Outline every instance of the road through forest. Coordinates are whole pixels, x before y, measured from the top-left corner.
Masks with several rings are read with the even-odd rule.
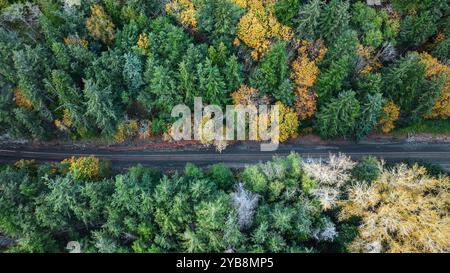
[[[292,152],[297,152],[304,158],[325,158],[331,153],[344,153],[356,160],[368,155],[372,155],[391,163],[405,160],[414,161],[422,161],[440,165],[450,173],[450,143],[406,143],[374,144],[350,144],[328,145],[313,145],[309,144],[301,145],[294,145],[282,144],[276,152],[260,152],[259,145],[248,144],[233,145],[222,153],[218,153],[212,149],[186,150],[177,150],[167,151],[151,149],[108,149],[104,148],[100,149],[92,148],[91,149],[56,147],[38,148],[24,145],[17,147],[6,145],[0,145],[0,162],[5,163],[15,162],[20,159],[33,159],[39,162],[52,162],[59,161],[72,156],[95,156],[101,159],[110,161],[113,168],[118,169],[127,168],[137,164],[165,169],[180,169],[189,161],[200,166],[205,166],[221,162],[233,167],[239,168],[252,163],[271,160],[273,156],[284,156]]]

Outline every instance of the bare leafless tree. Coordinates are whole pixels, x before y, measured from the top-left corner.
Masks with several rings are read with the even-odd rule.
[[[259,197],[258,195],[250,192],[245,189],[242,183],[240,183],[236,186],[236,190],[232,194],[233,204],[237,212],[238,216],[238,222],[241,230],[247,230],[251,225],[253,220],[253,216],[258,203]]]

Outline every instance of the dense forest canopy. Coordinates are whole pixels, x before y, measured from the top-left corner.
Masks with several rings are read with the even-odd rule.
[[[103,139],[119,143],[129,139],[166,135],[174,119],[170,113],[176,104],[185,104],[193,109],[194,97],[202,97],[203,104],[230,105],[253,105],[268,104],[280,106],[280,142],[307,132],[318,133],[323,139],[346,138],[360,141],[373,132],[386,133],[431,121],[450,127],[450,25],[448,0],[132,0],[38,0],[22,1],[0,0],[0,137],[46,140],[53,139]],[[333,155],[322,161],[314,161],[292,154],[286,157],[233,170],[222,164],[201,168],[187,163],[185,170],[168,173],[138,166],[118,174],[111,174],[107,163],[93,157],[69,158],[60,163],[44,164],[23,160],[11,165],[0,165],[0,252],[65,252],[70,242],[78,242],[84,252],[450,252],[448,205],[450,179],[439,170],[417,165],[387,165],[371,156],[356,163],[344,155]],[[218,143],[218,149],[226,148],[226,143]]]
[[[76,139],[101,137],[118,142],[135,137],[144,138],[165,133],[174,120],[170,115],[173,106],[182,103],[192,106],[194,96],[201,96],[207,105],[278,103],[284,108],[282,123],[293,130],[283,130],[282,141],[295,136],[300,132],[313,130],[324,138],[348,137],[360,140],[374,130],[387,133],[395,128],[419,123],[425,119],[449,120],[450,114],[450,84],[449,53],[450,45],[449,4],[447,0],[382,0],[380,5],[371,5],[374,1],[336,0],[137,0],[126,1],[106,0],[48,0],[20,1],[0,0],[0,133],[18,138],[47,139],[61,137]]]
[[[332,155],[323,161],[314,161],[292,154],[283,158],[275,158],[271,161],[248,166],[241,171],[233,171],[223,164],[212,165],[204,170],[188,163],[183,171],[165,175],[157,170],[137,166],[115,176],[109,175],[107,164],[93,157],[70,158],[60,163],[42,164],[23,160],[0,169],[0,251],[15,252],[65,252],[71,250],[70,245],[77,241],[83,252],[257,252],[449,252],[450,248],[448,207],[450,179],[442,172],[416,165],[410,166],[405,165],[387,166],[373,157],[368,157],[357,163],[344,155]]]

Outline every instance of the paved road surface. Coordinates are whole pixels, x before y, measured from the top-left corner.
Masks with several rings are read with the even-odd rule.
[[[395,143],[393,144],[356,144],[334,145],[281,145],[276,152],[259,152],[259,145],[251,144],[232,146],[221,154],[212,150],[184,151],[160,151],[144,150],[122,151],[102,150],[70,149],[58,147],[41,149],[24,146],[20,147],[9,147],[2,145],[0,149],[0,162],[12,162],[22,159],[34,159],[39,162],[47,162],[60,161],[68,157],[93,155],[102,159],[111,161],[113,168],[126,168],[138,164],[166,169],[183,167],[188,161],[203,166],[223,162],[233,167],[240,167],[256,162],[269,160],[274,156],[285,156],[292,151],[300,154],[305,158],[325,158],[330,153],[344,153],[356,160],[368,155],[372,155],[390,162],[396,162],[404,160],[419,161],[424,161],[439,165],[450,172],[450,143],[435,144],[427,143]]]

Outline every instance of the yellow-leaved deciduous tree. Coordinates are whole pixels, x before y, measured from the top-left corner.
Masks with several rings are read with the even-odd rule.
[[[293,37],[292,32],[290,28],[281,24],[276,18],[273,13],[273,7],[277,0],[233,0],[234,3],[246,9],[246,13],[239,19],[237,34],[237,40],[233,43],[237,46],[241,41],[254,50],[250,53],[254,59],[259,59],[269,48],[273,39],[281,39],[287,41]]]
[[[294,109],[290,107],[285,106],[282,102],[278,102],[275,104],[279,106],[279,142],[283,142],[291,138],[298,136],[298,130],[299,124],[298,117]]]
[[[354,185],[349,191],[348,199],[340,203],[341,207],[340,219],[345,220],[356,215],[362,219],[358,235],[348,249],[353,252],[380,252],[397,253],[412,252],[416,253],[429,252],[450,252],[450,218],[448,214],[450,195],[450,180],[449,176],[433,177],[428,175],[426,169],[418,166],[408,167],[402,164],[390,170],[384,170],[379,178],[370,185],[366,183]]]
[[[14,91],[14,99],[17,106],[28,109],[32,110],[33,108],[32,101],[25,97],[25,96],[20,88],[16,88]]]
[[[114,27],[115,27],[109,16],[105,11],[101,5],[95,4],[91,6],[91,16],[87,19],[86,24],[87,29],[91,36],[95,38],[100,40],[106,44],[110,44],[114,40],[115,36],[115,32]]]
[[[239,105],[246,106],[254,106],[257,110],[259,105],[269,105],[270,101],[268,97],[264,96],[260,97],[259,94],[259,90],[255,89],[244,84],[240,86],[240,88],[231,94],[232,101],[235,106]],[[256,120],[248,120],[248,123],[257,124],[255,128],[259,128],[259,122],[261,118],[269,118],[268,116],[264,116],[264,117],[256,115]],[[260,140],[259,129],[257,131],[257,139]],[[271,124],[268,120],[265,124]],[[249,119],[250,117],[246,118]]]
[[[424,52],[419,55],[421,61],[425,66],[426,70],[424,75],[428,78],[432,78],[441,75],[445,78],[445,82],[442,90],[440,96],[433,107],[431,114],[427,115],[426,118],[435,118],[446,119],[450,117],[450,67],[440,62],[429,54]]]
[[[20,160],[15,162],[14,166],[17,168],[21,169],[22,168],[33,168],[37,165],[36,164],[35,160],[28,160],[22,159]]]
[[[258,90],[254,88],[250,87],[246,85],[241,85],[240,88],[231,94],[231,97],[234,105],[249,105],[254,103],[254,99],[256,98],[258,94]]]
[[[63,131],[68,131],[69,129],[72,125],[73,124],[72,117],[71,113],[69,109],[64,109],[63,112],[63,116],[61,120],[58,119],[54,121],[55,126],[60,130]]]
[[[68,165],[68,170],[71,175],[76,179],[83,179],[96,180],[100,179],[101,175],[101,168],[99,159],[95,157],[92,156],[88,157],[81,157],[77,158],[73,157],[66,159],[60,163],[64,165]]]
[[[279,130],[280,134],[278,138],[279,142],[283,142],[292,137],[297,137],[297,130],[299,126],[299,122],[297,114],[293,108],[285,106],[282,102],[278,102],[275,104],[279,106]],[[257,110],[259,105],[269,105],[269,99],[265,97],[260,98],[257,89],[250,87],[246,85],[242,85],[239,89],[231,94],[234,105],[250,105],[255,106]],[[264,123],[270,126],[271,122],[270,118],[270,114],[262,116],[256,116],[257,120],[251,122],[256,122],[258,128],[259,126],[259,119],[264,118],[268,120]],[[259,132],[259,128],[258,131],[258,139],[260,139]]]
[[[371,47],[366,47],[360,44],[358,44],[357,50],[358,60],[356,69],[360,74],[365,75],[366,75],[375,70],[377,70],[381,68],[381,64],[375,55],[375,50]]]
[[[135,137],[139,134],[139,125],[137,121],[138,120],[129,120],[124,122],[123,122],[118,126],[114,135],[113,134],[113,139],[118,143],[123,143],[126,139],[130,138]]]
[[[253,106],[261,105],[265,105],[269,104],[269,99],[265,96],[261,97],[259,96],[259,92],[256,88],[250,87],[246,85],[241,85],[240,88],[231,94],[231,97],[234,105],[255,105]]]
[[[87,48],[89,44],[87,40],[83,39],[80,38],[80,37],[72,35],[70,35],[64,38],[64,44],[67,45],[76,45],[80,46],[84,48]]]
[[[71,127],[73,123],[72,119],[72,115],[69,109],[64,109],[63,112],[63,118],[62,120],[65,125],[70,128]]]
[[[300,46],[298,50],[298,56],[292,63],[292,69],[291,78],[293,81],[295,86],[296,102],[295,107],[300,120],[304,120],[313,116],[317,108],[316,104],[317,94],[312,88],[315,83],[320,71],[316,63],[323,59],[327,50],[320,39],[313,43],[305,40],[300,42]]]
[[[388,133],[392,131],[395,127],[395,122],[399,119],[400,113],[400,108],[401,107],[397,106],[392,100],[387,102],[384,106],[382,110],[382,115],[378,123],[378,126],[383,133]]]
[[[311,117],[313,117],[317,109],[317,98],[318,96],[316,92],[310,89],[306,88],[302,88],[298,87],[300,88],[296,88],[296,99],[295,108],[298,116],[300,120],[305,120]]]
[[[215,146],[216,151],[220,152],[220,153],[225,150],[228,144],[226,140],[226,133],[225,126],[222,133],[222,137],[223,136],[221,140],[216,140],[215,138],[215,134],[213,121],[210,117],[206,116],[202,118],[200,126],[197,128],[195,128],[199,131],[199,135],[201,135],[200,143],[207,147],[209,147],[211,144]]]
[[[143,50],[144,53],[148,53],[147,52],[149,48],[149,38],[147,33],[142,33],[140,34],[139,35],[137,45],[139,49]]]
[[[189,28],[195,29],[197,26],[196,13],[196,9],[194,4],[192,0],[171,0],[165,5],[165,9],[167,13],[171,14],[177,18],[184,27]]]

